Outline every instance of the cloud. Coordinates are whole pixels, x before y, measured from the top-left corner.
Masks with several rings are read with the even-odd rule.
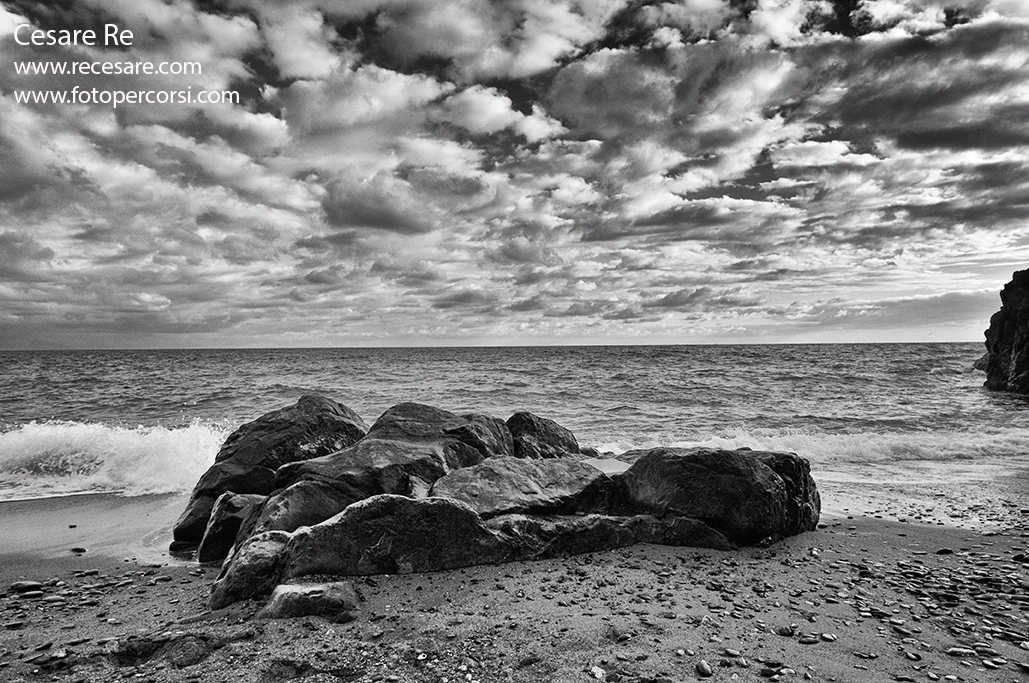
[[[268,0],[41,3],[24,0],[0,12],[0,56],[5,60],[193,59],[203,72],[174,81],[174,87],[239,90],[240,105],[129,106],[21,104],[14,91],[82,86],[131,89],[170,88],[166,78],[97,76],[86,80],[0,71],[0,326],[17,344],[112,345],[239,343],[446,343],[450,340],[510,341],[733,339],[777,329],[784,337],[866,329],[968,332],[986,299],[1029,254],[1029,100],[1024,89],[1029,27],[1019,2],[974,0],[959,11],[934,0],[865,0],[850,7],[816,0],[629,2],[410,0]],[[87,26],[112,20],[137,32],[132,49],[28,48],[14,44],[9,29],[24,20],[43,26]]]

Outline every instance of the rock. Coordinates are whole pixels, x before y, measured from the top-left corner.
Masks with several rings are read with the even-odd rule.
[[[329,399],[315,396],[302,396],[295,405],[268,413],[240,427],[227,438],[216,457],[215,462],[196,484],[186,508],[176,523],[174,530],[174,541],[199,544],[206,529],[210,513],[217,498],[227,491],[244,494],[270,494],[274,488],[275,472],[282,464],[324,455],[348,446],[364,436],[367,427],[361,418],[350,409]]]
[[[514,444],[512,435],[505,422],[495,417],[477,414],[465,414],[461,416],[462,423],[444,429],[444,434],[451,436],[471,446],[480,452],[483,458],[514,456]]]
[[[196,665],[208,657],[212,649],[212,645],[205,639],[193,634],[185,634],[171,642],[164,651],[164,655],[168,662],[174,666],[180,668]]]
[[[1002,304],[1000,310],[991,317],[989,328],[985,332],[987,353],[976,366],[986,370],[987,376],[984,386],[990,390],[1029,394],[1029,269],[1013,273],[1012,280],[1006,284],[1000,294]]]
[[[551,420],[539,417],[529,412],[517,412],[508,419],[506,424],[513,437],[514,457],[535,459],[564,457],[580,453],[578,442],[572,432]]]
[[[365,438],[349,447],[328,455],[285,465],[277,471],[274,492],[252,519],[245,522],[237,539],[237,543],[253,533],[274,529],[291,531],[303,525],[312,525],[336,515],[352,503],[377,495],[386,494],[425,497],[436,480],[454,470],[479,463],[485,458],[510,456],[512,439],[504,423],[495,418],[475,414],[460,416],[434,407],[413,403],[403,403],[388,409],[373,425]]]
[[[454,471],[434,482],[430,495],[446,497],[466,503],[484,519],[507,513],[560,514],[606,511],[613,489],[613,481],[600,470],[578,461],[565,458],[544,460],[533,460],[511,457],[493,457],[473,466]]]
[[[258,618],[273,619],[294,618],[306,616],[322,616],[339,621],[348,621],[353,619],[353,612],[359,608],[359,598],[351,582],[327,582],[304,584],[283,584],[275,588],[268,602],[257,614]]]
[[[697,547],[731,550],[735,547],[724,536],[698,520],[681,517],[656,518],[649,515],[623,516],[598,515],[541,517],[515,514],[496,517],[487,522],[487,526],[506,537],[513,550],[512,560],[534,560],[556,558],[629,546],[638,543],[647,543],[674,546]]]
[[[624,513],[648,512],[657,516],[673,515],[699,519],[726,536],[731,542],[743,545],[753,544],[767,538],[777,539],[816,526],[819,506],[813,481],[802,480],[809,470],[806,462],[789,462],[803,460],[794,454],[770,454],[756,451],[701,448],[687,449],[662,447],[643,451],[627,471],[613,477],[619,484],[621,497],[620,505]],[[789,495],[783,478],[762,460],[767,460],[788,475],[793,472],[802,478],[791,483]]]
[[[210,562],[224,560],[233,545],[240,527],[250,510],[264,501],[266,497],[258,494],[238,494],[226,491],[217,499],[213,507],[208,524],[198,550],[197,558],[199,562]]]
[[[396,495],[379,495],[355,503],[338,515],[320,524],[296,530],[284,550],[281,567],[281,580],[313,574],[350,575],[389,574],[437,571],[505,561],[513,551],[507,539],[488,528],[474,511],[462,503],[445,498],[413,499]]]
[[[485,522],[466,504],[447,498],[414,499],[393,495],[379,495],[356,503],[329,520],[313,526],[300,528],[293,533],[267,532],[250,538],[226,564],[212,594],[212,610],[235,601],[264,594],[280,581],[317,574],[345,576],[439,571],[483,564],[554,558],[645,543],[730,550],[734,547],[729,540],[700,521],[683,517],[656,518],[652,516],[568,515],[537,516],[513,514],[497,516]]]
[[[301,480],[268,496],[261,505],[254,509],[242,525],[236,537],[236,542],[241,542],[247,538],[268,531],[276,530],[290,532],[302,526],[314,525],[339,513],[358,498],[340,490],[325,482]]]
[[[10,592],[17,593],[23,593],[43,590],[44,586],[41,582],[35,581],[23,580],[21,581],[17,581],[12,583],[9,588]]]
[[[277,583],[279,565],[283,550],[290,539],[290,534],[280,531],[270,531],[252,537],[243,542],[234,554],[224,565],[212,588],[210,603],[211,609],[219,609],[235,602],[267,594]]]
[[[820,497],[815,483],[810,473],[810,466],[807,460],[793,453],[749,451],[754,457],[767,466],[783,480],[786,492],[786,502],[785,507],[786,523],[781,535],[788,536],[817,529],[820,513]]]

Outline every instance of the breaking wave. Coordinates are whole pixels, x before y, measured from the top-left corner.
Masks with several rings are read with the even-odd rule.
[[[0,500],[25,499],[88,492],[106,492],[135,495],[189,491],[203,472],[213,461],[218,449],[230,431],[226,426],[195,421],[187,426],[172,428],[157,426],[124,427],[92,423],[47,421],[22,424],[0,434]]]

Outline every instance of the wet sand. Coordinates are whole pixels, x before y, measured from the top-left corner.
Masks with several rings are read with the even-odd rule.
[[[217,569],[173,560],[164,553],[183,497],[156,496],[131,499],[91,496],[0,505],[5,540],[0,563],[0,680],[97,682],[114,680],[251,682],[426,681],[608,681],[757,680],[882,681],[898,680],[1025,681],[1029,674],[1019,663],[1029,661],[1029,531],[1015,523],[1004,533],[834,513],[824,515],[822,528],[768,547],[726,552],[645,545],[551,561],[478,567],[429,575],[380,576],[352,579],[363,599],[356,621],[338,623],[319,617],[271,621],[253,619],[260,603],[245,602],[211,614],[206,599]],[[41,582],[40,589],[19,594],[7,588],[20,579]]]

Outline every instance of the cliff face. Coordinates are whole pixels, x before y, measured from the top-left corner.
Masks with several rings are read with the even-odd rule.
[[[983,359],[987,376],[985,387],[997,391],[1006,391],[1029,395],[1029,269],[1015,272],[1012,279],[1001,291],[1002,308],[992,316],[989,329],[985,332],[987,352]]]

